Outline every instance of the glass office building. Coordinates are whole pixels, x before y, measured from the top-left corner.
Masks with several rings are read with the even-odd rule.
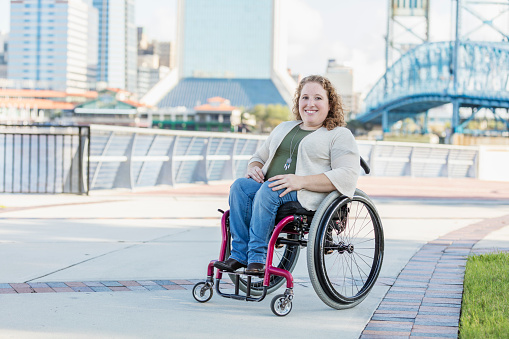
[[[105,82],[108,87],[123,89],[133,93],[136,92],[137,83],[136,79],[137,75],[137,33],[135,25],[134,10],[134,0],[93,0],[93,6],[97,9],[99,14],[98,37],[98,58],[97,81]]]
[[[97,42],[92,25],[97,18],[97,12],[91,5],[90,0],[61,1],[55,0],[18,0],[11,3],[8,74],[9,79],[16,80],[20,83],[30,83],[34,88],[49,89],[72,92],[89,90],[90,84],[88,80],[90,73],[95,71],[95,57],[89,54],[87,46],[90,42]]]
[[[180,7],[179,41],[181,50],[179,61],[181,77],[220,78],[240,78],[267,79],[271,77],[273,53],[274,13],[273,0],[239,0],[235,1],[227,0],[186,0],[181,2]]]
[[[287,42],[285,34],[286,25],[282,22],[284,13],[281,9],[282,0],[179,0],[178,18],[177,59],[179,81],[168,90],[155,104],[160,108],[184,107],[191,109],[206,102],[210,98],[218,96],[229,100],[233,106],[253,107],[258,104],[279,104],[286,105],[290,103],[296,85],[286,70],[286,50]]]

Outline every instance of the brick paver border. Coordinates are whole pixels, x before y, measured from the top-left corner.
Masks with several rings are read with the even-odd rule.
[[[139,291],[174,290],[190,290],[198,282],[203,281],[203,279],[175,280],[146,280],[114,281],[95,281],[73,282],[38,282],[16,283],[0,283],[0,294],[44,293],[81,292],[116,292]],[[233,288],[233,284],[227,279],[225,282],[220,284],[220,288]]]
[[[378,338],[426,337],[433,338],[457,338],[458,334],[465,268],[468,255],[472,253],[480,253],[493,252],[493,249],[472,250],[473,246],[490,233],[509,225],[509,215],[501,217],[489,219],[458,229],[425,244],[410,260],[398,276],[361,334],[361,339]],[[509,250],[505,248],[496,250],[500,251]]]

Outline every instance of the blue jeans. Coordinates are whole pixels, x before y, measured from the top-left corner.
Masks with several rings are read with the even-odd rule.
[[[232,258],[243,264],[254,263],[265,263],[268,244],[273,229],[278,208],[283,204],[290,201],[297,201],[297,192],[293,191],[280,198],[279,195],[285,190],[273,191],[269,186],[269,180],[262,184],[250,178],[239,178],[232,185],[230,189],[229,199],[230,211],[230,229],[232,237],[232,245],[230,258]]]

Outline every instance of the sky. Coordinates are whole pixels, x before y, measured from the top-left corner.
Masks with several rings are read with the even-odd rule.
[[[385,40],[387,21],[388,0],[283,0],[288,22],[288,66],[293,72],[304,75],[325,73],[328,59],[333,59],[353,68],[354,76],[354,90],[366,93],[383,74],[385,65]],[[136,25],[145,27],[148,38],[163,41],[174,41],[176,34],[177,0],[136,0]],[[431,0],[430,11],[430,41],[450,40],[452,34],[451,27],[451,0]],[[9,31],[9,18],[10,0],[0,0],[0,31]]]

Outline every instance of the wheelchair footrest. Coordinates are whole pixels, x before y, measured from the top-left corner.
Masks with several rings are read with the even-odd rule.
[[[247,276],[246,289],[246,294],[240,294],[240,274],[236,274],[234,284],[234,293],[223,293],[220,289],[220,279],[216,279],[215,288],[216,286],[216,291],[220,296],[237,300],[241,300],[259,302],[263,300],[267,294],[267,287],[263,287],[262,295],[258,297],[255,297],[251,295],[250,287],[251,283],[251,276]],[[225,273],[231,274],[231,272],[227,272]]]

